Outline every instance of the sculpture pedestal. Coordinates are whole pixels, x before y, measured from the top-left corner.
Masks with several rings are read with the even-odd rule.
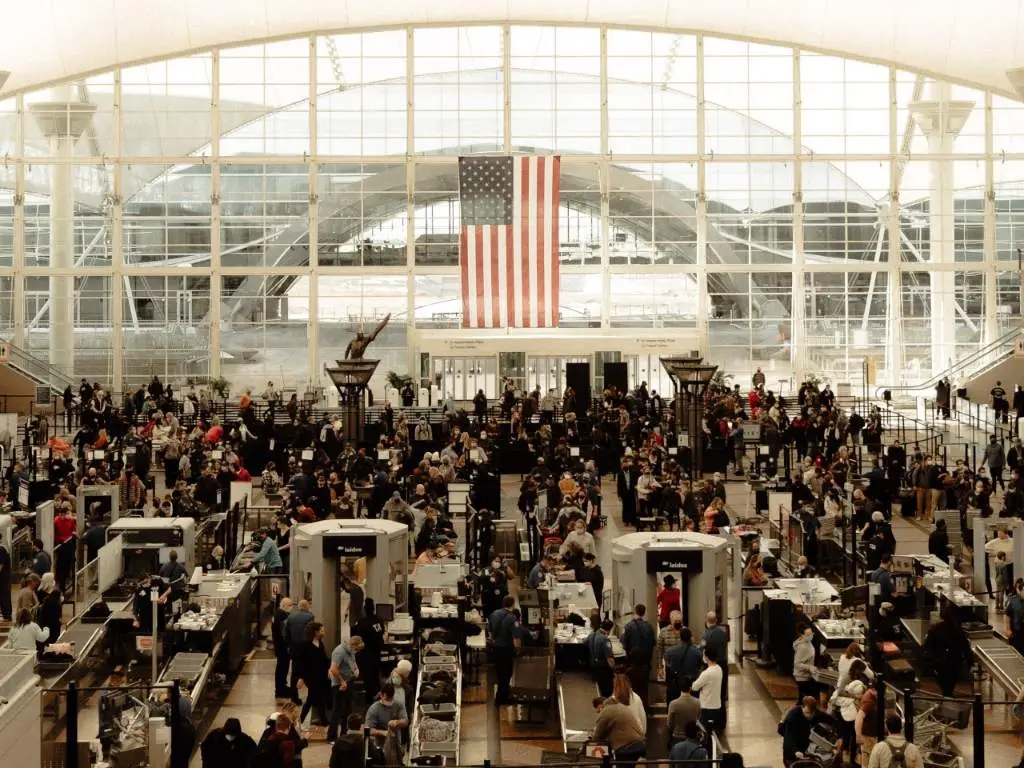
[[[379,360],[356,359],[358,360],[337,360],[335,367],[325,367],[326,372],[334,384],[339,394],[339,405],[342,417],[344,439],[358,443],[364,442],[365,430],[365,402],[367,385],[379,364]]]

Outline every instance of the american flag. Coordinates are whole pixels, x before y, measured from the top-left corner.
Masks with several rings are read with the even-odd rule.
[[[460,260],[463,328],[516,328],[557,327],[559,291],[558,215],[560,158],[556,156],[481,156],[459,158],[459,177],[461,215]]]

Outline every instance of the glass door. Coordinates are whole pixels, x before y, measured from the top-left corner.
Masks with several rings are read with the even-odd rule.
[[[563,395],[566,384],[566,363],[591,363],[591,356],[572,356],[568,357],[554,356],[531,356],[528,361],[527,386],[531,391],[538,388],[543,396],[549,389],[554,389],[559,396]]]
[[[455,401],[471,401],[478,391],[482,390],[489,399],[496,399],[498,387],[497,374],[497,360],[493,357],[440,357],[433,359],[434,381],[440,389],[442,398],[450,395]]]
[[[646,382],[648,393],[656,391],[666,400],[670,400],[673,390],[672,380],[661,364],[659,355],[627,355],[626,360],[628,367],[628,379],[631,392],[639,387],[641,383]]]

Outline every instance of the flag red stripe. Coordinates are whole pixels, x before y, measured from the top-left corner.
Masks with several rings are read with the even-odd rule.
[[[522,169],[520,194],[521,204],[520,222],[513,222],[521,239],[521,248],[522,258],[520,266],[522,273],[522,293],[517,298],[522,307],[522,327],[531,327],[531,296],[532,286],[530,282],[529,223],[530,195],[530,166],[529,157],[524,157],[520,160]]]
[[[463,225],[460,229],[460,264],[462,299],[462,311],[463,327],[470,327],[470,295],[468,257],[468,228]]]
[[[547,212],[550,220],[550,254],[549,275],[552,300],[553,304],[550,308],[550,326],[555,328],[559,326],[560,286],[559,233],[560,159],[558,155],[547,158],[551,165],[552,174],[551,207]]]
[[[473,228],[475,239],[476,269],[475,280],[476,284],[475,287],[477,299],[477,303],[474,327],[484,327],[484,304],[483,300],[484,292],[483,263],[484,256],[483,251],[483,231],[484,227],[478,226]]]
[[[498,242],[501,226],[492,226],[487,229],[490,240],[491,276],[491,284],[488,288],[490,292],[492,301],[491,306],[491,316],[489,320],[489,327],[501,327],[500,311],[499,268],[499,257]]]
[[[547,157],[538,157],[535,165],[537,181],[536,194],[532,202],[537,209],[536,224],[538,230],[536,234],[537,252],[534,256],[537,263],[537,269],[538,283],[536,291],[538,306],[538,326],[547,327],[547,306],[546,281],[548,244],[546,234],[547,230],[546,225],[550,217],[550,212],[546,210],[545,201],[545,186],[546,182],[545,165]]]
[[[504,228],[506,256],[506,291],[508,295],[507,302],[507,312],[506,327],[515,327],[515,308],[518,298],[515,294],[514,281],[514,226],[508,226]]]

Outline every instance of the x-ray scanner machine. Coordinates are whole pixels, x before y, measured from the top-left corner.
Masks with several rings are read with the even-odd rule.
[[[720,623],[726,623],[729,617],[736,614],[730,600],[732,593],[738,594],[739,587],[735,582],[734,563],[738,561],[738,539],[691,532],[650,533],[639,532],[623,535],[612,540],[612,577],[616,595],[614,607],[620,621],[625,623],[632,616],[634,605],[641,603],[647,606],[646,619],[656,627],[658,619],[657,595],[665,576],[672,574],[680,591],[684,624],[698,633],[702,630],[708,611],[715,611]]]
[[[364,597],[374,599],[382,619],[406,609],[408,598],[408,571],[409,533],[407,524],[382,519],[323,520],[299,525],[292,529],[292,555],[290,561],[290,584],[293,597],[307,599],[314,616],[323,623],[329,642],[338,642],[342,638],[343,602],[347,605],[349,596],[344,589],[344,577],[361,586]]]

